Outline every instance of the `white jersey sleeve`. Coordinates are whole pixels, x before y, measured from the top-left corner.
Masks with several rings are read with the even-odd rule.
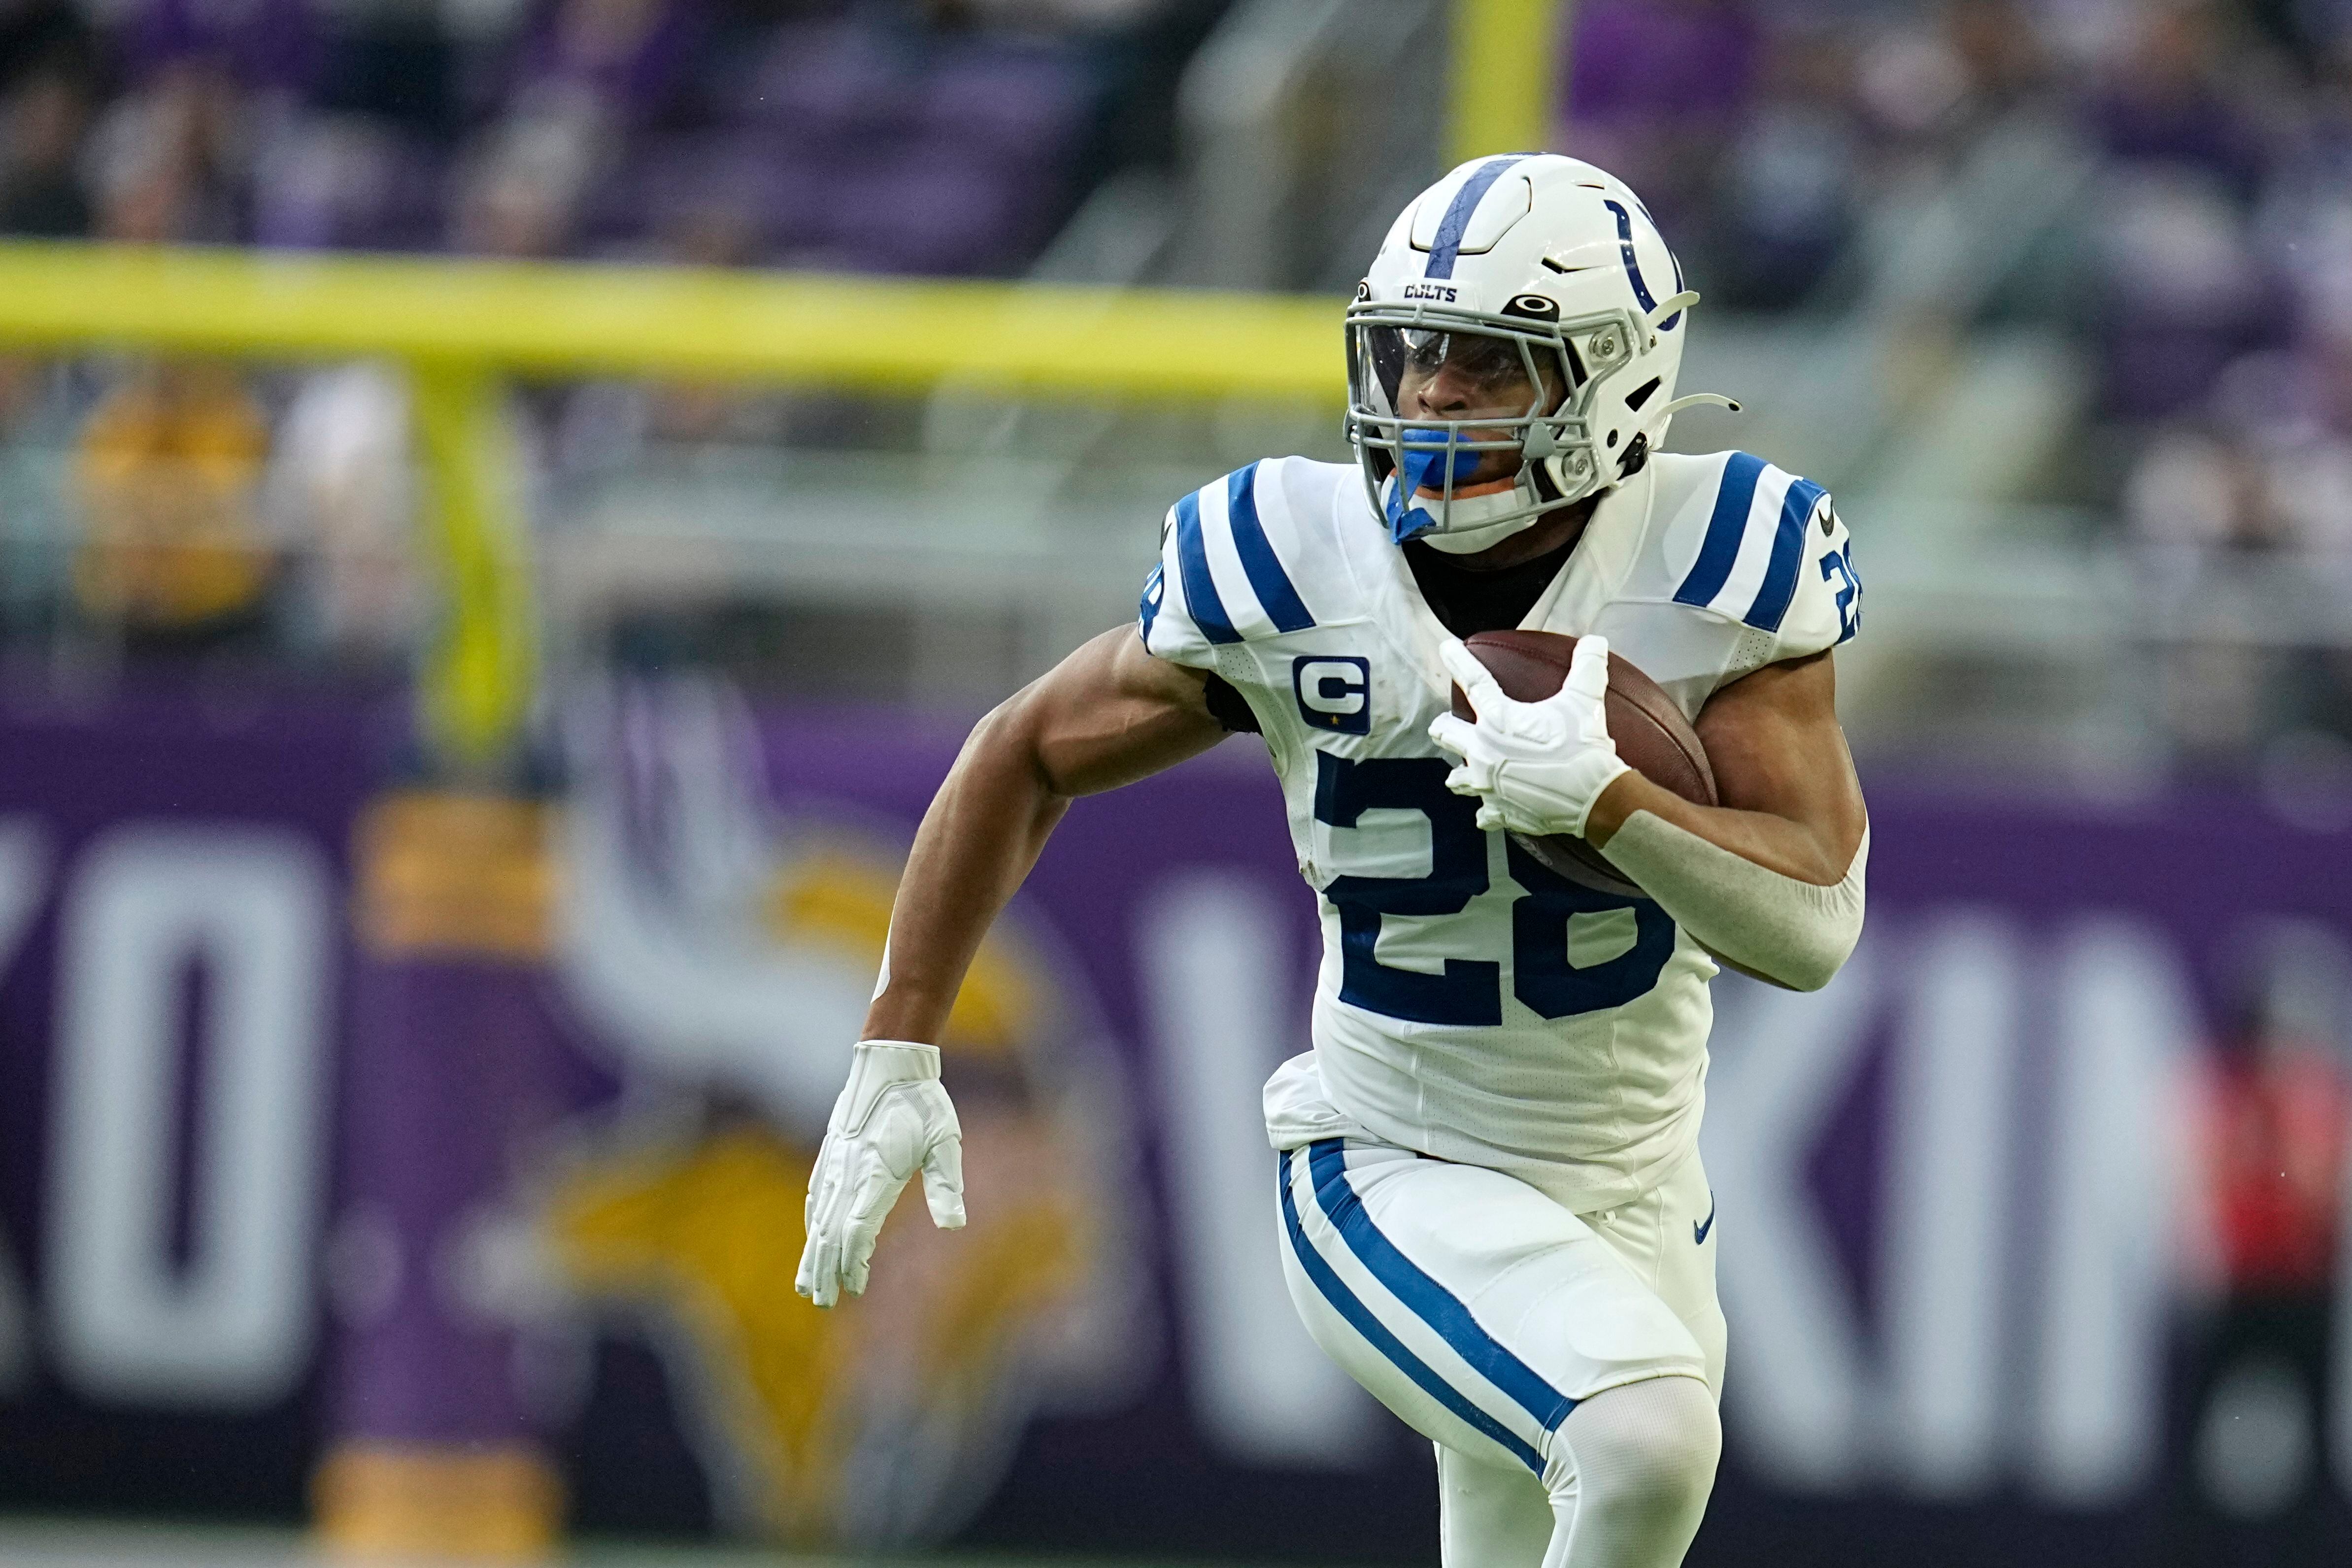
[[[1767,664],[1813,655],[1853,637],[1859,627],[1861,588],[1846,531],[1823,487],[1743,452],[1702,455],[1660,454],[1619,495],[1626,516],[1639,515],[1638,542],[1601,605],[1549,630],[1604,632],[1612,646],[1661,685],[1693,721],[1715,692]],[[1611,502],[1605,500],[1595,527],[1612,525]],[[1597,538],[1604,555],[1613,535]]]
[[[1733,451],[1705,461],[1719,466],[1709,482],[1688,486],[1665,528],[1662,542],[1672,601],[1739,624],[1745,630],[1724,677],[1729,679],[1763,665],[1818,653],[1853,637],[1859,629],[1862,589],[1853,560],[1850,538],[1825,488],[1748,454]]]
[[[1229,671],[1228,649],[1314,629],[1318,621],[1301,588],[1307,557],[1324,554],[1305,534],[1286,483],[1293,460],[1270,459],[1250,465],[1179,499],[1163,522],[1160,559],[1147,578],[1139,611],[1139,630],[1147,649],[1156,656],[1195,668]]]
[[[1856,636],[1861,627],[1863,585],[1853,560],[1851,537],[1829,497],[1823,497],[1809,536],[1811,544],[1789,612],[1778,634],[1770,663],[1797,658],[1836,646]]]

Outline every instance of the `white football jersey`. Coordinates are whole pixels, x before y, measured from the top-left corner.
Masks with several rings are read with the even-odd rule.
[[[1358,467],[1287,458],[1262,460],[1185,497],[1171,510],[1141,607],[1141,635],[1152,654],[1220,674],[1249,701],[1281,779],[1300,871],[1320,897],[1325,943],[1313,1015],[1313,1051],[1286,1063],[1266,1088],[1269,1133],[1278,1149],[1358,1130],[1435,1157],[1506,1170],[1582,1214],[1629,1202],[1651,1189],[1695,1144],[1703,1103],[1713,961],[1654,902],[1596,893],[1543,870],[1499,832],[1475,827],[1476,800],[1445,789],[1452,761],[1427,737],[1452,689],[1435,652],[1448,633],[1423,600],[1403,554],[1369,503]],[[1694,718],[1716,689],[1767,664],[1817,653],[1854,635],[1862,597],[1845,531],[1822,488],[1740,452],[1698,456],[1662,454],[1601,501],[1563,568],[1520,625],[1527,629],[1603,636]]]

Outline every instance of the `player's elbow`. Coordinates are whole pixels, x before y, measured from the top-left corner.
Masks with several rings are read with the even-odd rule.
[[[1794,945],[1774,978],[1790,989],[1801,992],[1820,991],[1842,970],[1858,940],[1859,922],[1848,933],[1815,933],[1811,939]]]
[[[1714,956],[1751,977],[1789,990],[1811,993],[1826,987],[1843,967],[1857,946],[1863,925],[1864,896],[1858,877],[1832,888],[1816,888],[1793,883],[1789,889],[1797,895],[1773,911],[1771,916],[1700,936]]]
[[[1789,989],[1810,993],[1823,988],[1841,971],[1858,944],[1864,915],[1864,896],[1858,880],[1823,892],[1832,896],[1822,898],[1801,918],[1789,922],[1781,930],[1782,939],[1761,969],[1765,976]]]
[[[1058,787],[1046,760],[1039,707],[1034,684],[998,704],[974,726],[967,737],[957,765],[959,770],[994,779],[1019,782],[1051,797],[1069,794]]]

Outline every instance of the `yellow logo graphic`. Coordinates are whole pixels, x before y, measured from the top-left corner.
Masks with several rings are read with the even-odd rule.
[[[543,1212],[551,1250],[580,1296],[652,1324],[690,1399],[714,1494],[738,1527],[796,1543],[874,1542],[935,1537],[986,1497],[1030,1412],[1107,1375],[1102,1346],[1131,1356],[1120,1166],[1090,1141],[1118,1124],[1071,1053],[1071,997],[1041,955],[1002,932],[983,946],[952,1011],[943,1071],[962,1121],[971,1225],[960,1233],[935,1231],[913,1186],[884,1230],[866,1297],[822,1312],[793,1293],[806,1186],[819,1126],[778,1127],[776,1116],[712,1117],[690,1131],[611,1124],[582,1137],[546,1189]],[[881,854],[824,847],[780,867],[755,904],[763,936],[785,952],[837,954],[846,972],[871,976],[880,960],[897,874]]]

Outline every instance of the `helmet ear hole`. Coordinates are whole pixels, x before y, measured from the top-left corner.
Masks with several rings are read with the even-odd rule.
[[[1606,439],[1606,444],[1612,449],[1616,446],[1619,439],[1619,431],[1612,430],[1608,433]]]

